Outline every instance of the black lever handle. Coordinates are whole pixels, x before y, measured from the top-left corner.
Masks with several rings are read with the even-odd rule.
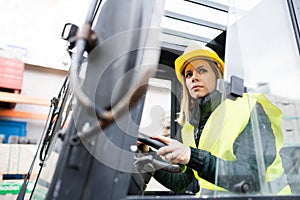
[[[158,150],[160,148],[166,146],[166,144],[157,139],[151,138],[149,136],[147,137],[139,137],[138,140],[139,141],[154,148]]]

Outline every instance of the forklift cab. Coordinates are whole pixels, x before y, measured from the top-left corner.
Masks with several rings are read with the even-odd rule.
[[[260,0],[248,10],[244,10],[239,7],[240,1],[231,0],[226,3],[218,3],[211,1],[184,1],[183,4],[202,5],[226,13],[227,19],[226,25],[222,25],[182,14],[177,14],[163,7],[171,1],[113,1],[107,0],[100,5],[101,1],[92,1],[91,12],[87,16],[87,23],[83,26],[76,43],[77,51],[72,57],[72,64],[60,104],[59,113],[54,124],[50,122],[48,139],[47,152],[43,147],[38,150],[40,154],[45,154],[45,159],[38,161],[41,167],[30,199],[200,199],[300,199],[300,95],[299,40],[300,2],[296,0]],[[254,193],[248,193],[242,184],[227,192],[217,190],[196,198],[195,188],[190,188],[179,194],[164,187],[150,176],[147,180],[147,188],[143,187],[145,179],[134,166],[136,155],[136,143],[141,137],[145,138],[157,134],[164,134],[175,139],[180,127],[175,121],[180,108],[182,86],[175,77],[174,62],[191,40],[197,40],[216,51],[225,62],[224,78],[220,83],[219,89],[223,95],[223,100],[230,98],[234,101],[246,92],[250,94],[262,94],[281,111],[281,125],[280,132],[282,144],[276,146],[282,165],[284,183],[289,186],[289,193],[279,195],[277,191],[282,189],[280,183],[271,186],[265,183],[267,167],[264,163],[261,132],[264,125],[257,120],[257,113],[250,116],[254,151],[256,156],[257,180],[261,188]],[[169,24],[169,20],[179,20],[207,27],[214,27],[219,33],[211,39],[192,34],[160,27],[162,22]],[[216,162],[216,179],[230,182],[237,178],[235,169],[223,162]],[[97,43],[88,43],[91,35],[97,37]],[[144,140],[154,147],[159,148],[159,144],[154,144],[150,141]],[[167,164],[168,168],[178,167]],[[154,162],[152,157],[148,162]]]

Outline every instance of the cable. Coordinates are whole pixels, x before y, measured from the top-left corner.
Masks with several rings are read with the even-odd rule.
[[[43,134],[37,148],[37,150],[35,154],[32,162],[28,171],[28,172],[25,177],[20,192],[18,193],[17,200],[23,200],[25,196],[26,190],[28,184],[28,180],[33,170],[34,164],[36,159],[41,145],[43,140],[42,139],[46,133],[46,127],[45,125],[43,132]],[[48,115],[46,121],[47,122],[49,121],[52,105],[51,103]]]

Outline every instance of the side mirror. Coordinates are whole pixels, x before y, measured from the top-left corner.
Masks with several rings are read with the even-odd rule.
[[[232,75],[229,83],[224,81],[220,79],[218,79],[217,84],[217,90],[225,95],[225,97],[230,99],[234,100],[238,97],[242,97],[244,92],[247,92],[247,88],[245,87],[244,86],[244,81],[242,78]]]
[[[79,28],[77,25],[70,23],[66,23],[64,26],[61,36],[61,38],[65,40],[69,40],[71,38],[75,37]]]

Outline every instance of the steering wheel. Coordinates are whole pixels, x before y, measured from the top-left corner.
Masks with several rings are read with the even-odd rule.
[[[183,173],[184,171],[184,166],[181,164],[171,164],[170,162],[161,160],[155,159],[153,155],[149,155],[141,157],[139,162],[148,163],[150,163],[151,162],[156,169],[161,169],[168,172],[173,173]],[[161,141],[157,139],[152,138],[144,134],[139,134],[138,141],[139,141],[154,148],[158,150],[159,149],[167,145]]]

